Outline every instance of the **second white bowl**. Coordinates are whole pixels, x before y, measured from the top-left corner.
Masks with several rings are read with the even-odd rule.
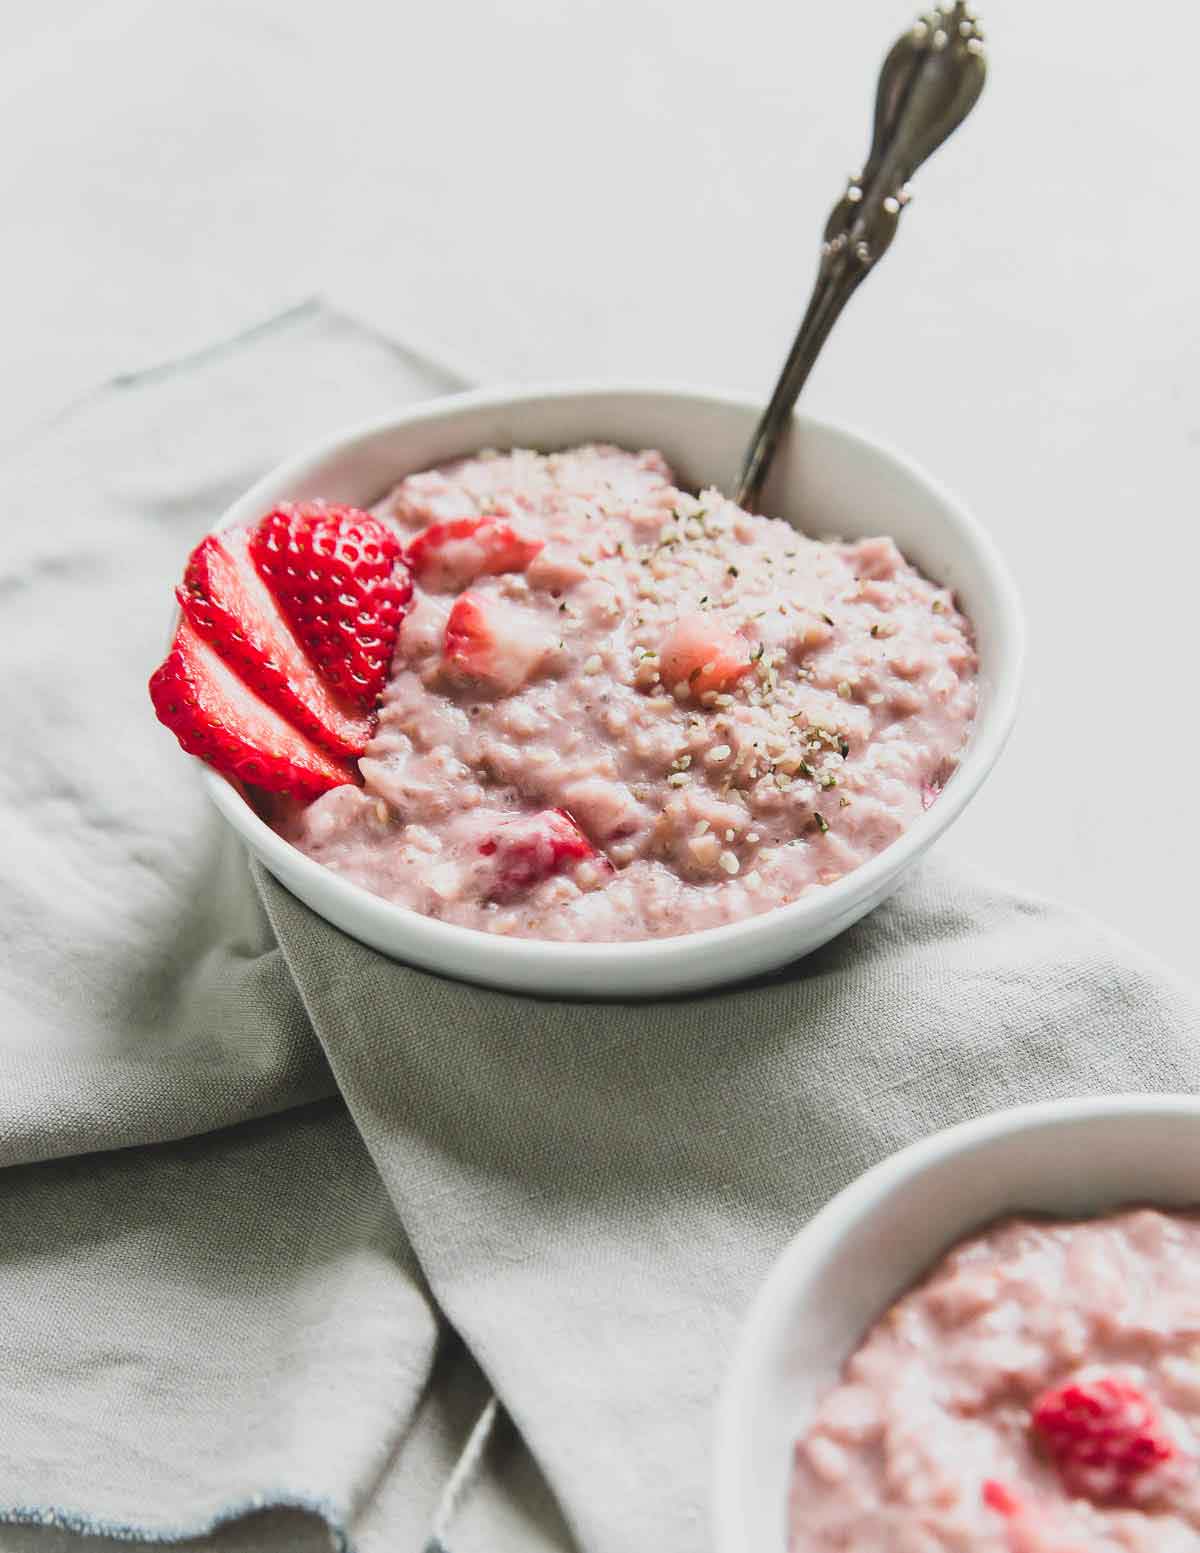
[[[793,1240],[770,1273],[747,1316],[719,1407],[715,1459],[716,1553],[785,1553],[787,1549],[787,1499],[794,1443],[851,1353],[876,1319],[959,1239],[1007,1214],[1041,1212],[1074,1218],[1136,1202],[1187,1208],[1200,1200],[1200,1097],[1133,1095],[1049,1103],[1011,1109],[938,1133],[879,1164],[837,1195]]]

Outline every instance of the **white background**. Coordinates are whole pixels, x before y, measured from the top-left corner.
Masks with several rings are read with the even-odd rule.
[[[389,0],[41,0],[33,7],[6,0],[0,74],[2,441],[16,438],[102,378],[208,343],[313,292],[488,379],[604,374],[680,379],[765,394],[806,299],[825,213],[865,151],[877,62],[912,14],[902,0],[818,6],[802,0]],[[943,848],[998,875],[1088,907],[1194,976],[1200,538],[1200,188],[1196,179],[1198,10],[1010,0],[985,17],[993,77],[972,122],[922,172],[892,252],[846,313],[804,399],[815,414],[843,420],[915,456],[977,509],[1012,562],[1029,611],[1032,650],[1023,716],[1001,768]]]

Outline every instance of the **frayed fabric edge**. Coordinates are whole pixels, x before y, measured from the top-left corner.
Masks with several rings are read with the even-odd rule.
[[[321,1519],[328,1528],[336,1553],[354,1553],[354,1547],[346,1527],[348,1517],[343,1509],[330,1501],[289,1495],[256,1494],[218,1509],[211,1515],[194,1521],[166,1527],[153,1527],[115,1521],[56,1506],[0,1506],[0,1523],[57,1529],[78,1535],[100,1537],[137,1544],[174,1544],[209,1536],[222,1527],[251,1514],[274,1510],[292,1510],[313,1515]]]

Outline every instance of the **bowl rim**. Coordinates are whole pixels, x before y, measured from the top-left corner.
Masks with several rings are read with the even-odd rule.
[[[1107,1096],[1082,1096],[1012,1105],[938,1130],[890,1154],[842,1188],[799,1229],[775,1259],[745,1311],[734,1350],[721,1384],[713,1419],[711,1505],[716,1553],[748,1553],[742,1533],[743,1478],[741,1445],[756,1396],[756,1381],[784,1333],[794,1325],[796,1303],[849,1230],[866,1222],[884,1206],[893,1193],[933,1165],[973,1152],[1002,1138],[1085,1123],[1130,1119],[1191,1118],[1200,1124],[1200,1094],[1131,1091]]]
[[[888,846],[836,882],[788,903],[736,921],[667,938],[589,943],[483,935],[477,930],[427,917],[345,880],[283,839],[264,822],[229,779],[198,762],[210,801],[276,877],[304,878],[318,895],[340,903],[403,954],[408,947],[423,959],[454,966],[461,951],[473,960],[480,951],[480,936],[487,937],[512,973],[535,979],[553,963],[560,974],[576,968],[582,978],[686,958],[695,961],[767,933],[853,915],[862,902],[878,894],[959,817],[1002,753],[1016,717],[1026,649],[1025,617],[1011,572],[987,531],[958,498],[908,456],[857,430],[796,411],[792,421],[847,444],[854,452],[892,462],[918,484],[975,551],[997,599],[1002,636],[984,713],[977,717],[968,749],[954,777],[935,805]],[[265,502],[276,502],[279,487],[300,483],[314,467],[354,446],[403,427],[457,419],[478,412],[552,400],[654,398],[697,409],[707,406],[757,415],[761,407],[756,398],[675,381],[581,379],[501,385],[422,400],[350,425],[275,466],[226,507],[209,532],[233,526]]]

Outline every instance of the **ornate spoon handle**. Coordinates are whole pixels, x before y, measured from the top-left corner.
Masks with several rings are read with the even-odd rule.
[[[877,89],[872,147],[865,168],[853,178],[826,225],[817,280],[805,316],[769,402],[749,445],[734,495],[740,506],[754,509],[793,406],[832,327],[853,292],[889,247],[908,197],[908,179],[964,120],[982,92],[986,71],[982,32],[971,6],[959,2],[927,13],[894,45],[883,64]]]

